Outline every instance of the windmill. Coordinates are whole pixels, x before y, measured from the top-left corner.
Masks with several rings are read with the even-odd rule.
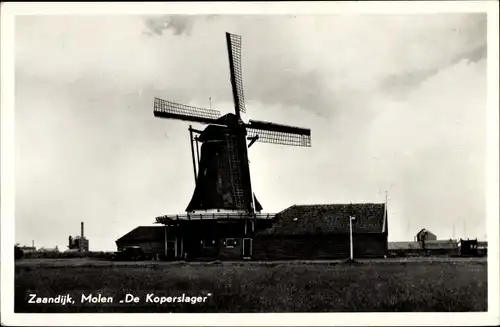
[[[186,209],[187,214],[194,216],[198,213],[214,212],[235,212],[248,215],[254,215],[261,211],[262,207],[255,197],[252,189],[248,156],[248,148],[257,142],[306,147],[311,147],[310,129],[284,125],[265,121],[249,120],[246,124],[241,118],[241,114],[246,112],[243,89],[241,57],[241,36],[226,32],[226,38],[229,61],[230,75],[234,104],[234,113],[222,115],[218,110],[195,107],[157,98],[154,99],[154,116],[160,118],[181,120],[209,125],[202,131],[194,129],[190,126],[191,148],[196,185],[192,198]],[[198,142],[202,144],[197,160],[194,159],[193,140],[193,132],[198,134],[195,138],[198,152]],[[198,166],[198,172],[196,172],[196,161]]]

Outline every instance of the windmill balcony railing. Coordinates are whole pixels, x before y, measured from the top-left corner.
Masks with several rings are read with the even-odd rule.
[[[165,215],[156,217],[156,223],[160,223],[163,224],[170,221],[177,220],[225,220],[248,219],[274,219],[276,214],[260,213],[255,214],[241,213],[199,213],[197,214],[189,214]]]

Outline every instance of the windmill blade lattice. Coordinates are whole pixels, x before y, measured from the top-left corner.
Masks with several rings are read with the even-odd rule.
[[[307,147],[311,147],[311,133],[310,129],[262,121],[250,120],[249,124],[246,125],[247,129],[247,135],[250,137],[258,136],[257,142],[296,146]]]
[[[229,33],[226,33],[226,36],[228,51],[230,67],[231,81],[235,106],[236,113],[239,117],[239,112],[246,112],[243,89],[242,69],[241,58],[241,36]]]
[[[285,145],[305,147],[311,147],[311,139],[310,135],[303,135],[276,131],[256,129],[252,128],[247,128],[247,136],[252,137],[258,136],[257,142],[266,143]]]
[[[177,103],[171,101],[155,98],[154,101],[154,115],[158,117],[182,120],[203,123],[209,124],[215,122],[221,115],[219,111],[211,109],[201,108],[191,106]]]

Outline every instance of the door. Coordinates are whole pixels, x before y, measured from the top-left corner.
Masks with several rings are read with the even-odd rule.
[[[243,241],[243,259],[250,259],[252,255],[252,239],[250,238],[244,238]]]

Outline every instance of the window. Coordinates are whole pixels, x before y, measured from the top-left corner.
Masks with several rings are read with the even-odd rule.
[[[225,242],[224,242],[226,247],[228,248],[232,248],[238,245],[237,239],[233,238],[226,238]]]

